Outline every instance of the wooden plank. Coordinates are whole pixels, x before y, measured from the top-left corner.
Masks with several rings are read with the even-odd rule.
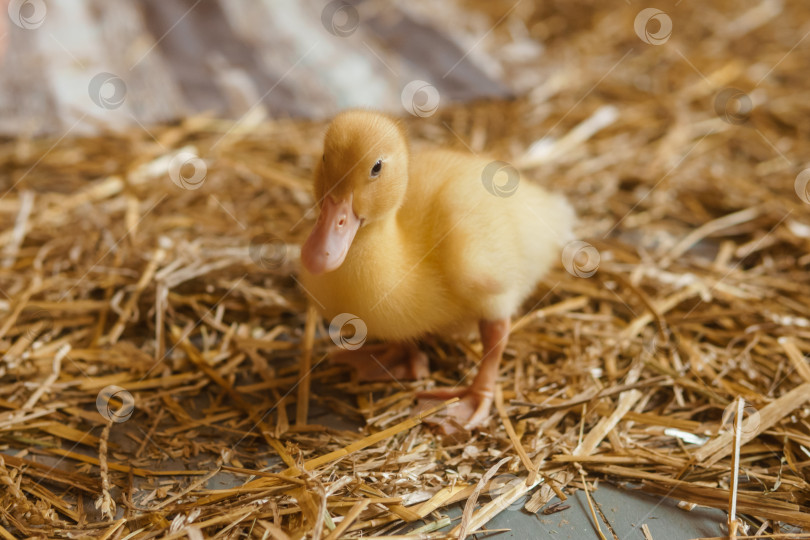
[[[138,5],[128,0],[91,0],[91,8],[96,15],[102,41],[113,72],[119,74],[127,83],[127,103],[137,121],[145,126],[160,122],[173,120],[191,111],[186,107],[182,93],[169,66],[158,48],[154,47],[156,38],[149,33]]]
[[[57,2],[48,4],[48,15],[45,23],[36,33],[39,47],[42,52],[50,90],[57,105],[57,115],[60,125],[59,131],[64,132],[70,129],[73,134],[88,134],[96,131],[93,121],[114,129],[122,129],[130,124],[124,77],[117,73],[111,73],[115,68],[109,61],[97,22],[86,0],[80,0],[69,4]]]
[[[25,30],[9,22],[5,28],[7,43],[6,54],[0,60],[0,134],[40,134],[47,130],[53,130],[57,127],[53,125],[56,112],[56,108],[45,73],[43,52],[40,48],[37,33],[44,30],[44,26],[37,29]],[[7,17],[7,13],[0,13],[1,17]]]
[[[300,45],[306,45],[305,41],[286,21],[287,16],[275,2],[269,4],[252,0],[228,0],[221,3],[222,9],[230,24],[243,41],[250,44],[262,70],[272,81],[271,85],[264,85],[256,89],[264,104],[274,116],[309,116],[320,111],[324,114],[335,109],[334,100],[328,89],[319,83],[318,77],[305,63],[311,43],[302,50]],[[303,57],[300,64],[296,63]]]
[[[275,31],[293,46],[292,58],[279,62],[280,58],[275,60],[279,70],[283,69],[286,74],[282,85],[295,89],[307,116],[320,117],[329,116],[346,107],[371,107],[392,110],[399,105],[399,90],[393,77],[362,43],[369,40],[362,15],[358,12],[359,22],[356,30],[342,37],[329,32],[323,23],[323,9],[328,3],[315,0],[263,0],[272,16],[272,24]],[[292,64],[297,61],[299,66],[292,68]]]
[[[28,31],[9,24],[9,48],[0,82],[0,133],[30,132],[60,134],[77,123],[75,133],[95,133],[101,125],[114,130],[137,124],[145,126],[208,110],[224,117],[239,118],[251,111],[251,118],[261,118],[266,111],[275,116],[328,117],[347,107],[371,107],[406,115],[401,99],[403,89],[413,80],[426,80],[437,88],[442,102],[509,95],[509,87],[488,75],[496,61],[486,56],[489,69],[483,69],[481,51],[468,51],[468,44],[430,18],[418,16],[399,4],[383,11],[365,3],[354,3],[351,7],[358,25],[345,35],[337,35],[323,9],[330,3],[319,0],[137,0],[76,0],[70,4],[50,3],[43,26]],[[99,73],[111,73],[117,78],[102,87],[110,95],[118,84],[126,96],[115,95],[102,106],[90,98],[90,83]]]
[[[403,86],[413,79],[423,79],[435,86],[443,100],[452,100],[463,101],[488,97],[508,97],[512,94],[506,85],[490,77],[478,64],[472,50],[463,48],[448,36],[442,25],[434,24],[430,21],[417,19],[406,11],[393,18],[389,12],[377,10],[375,14],[365,21],[374,37],[373,48],[393,51],[402,67],[399,75]]]
[[[198,111],[212,111],[222,114],[225,110],[224,97],[217,87],[211,83],[211,73],[205,66],[206,54],[211,47],[221,46],[222,32],[211,29],[218,24],[216,20],[207,24],[203,17],[223,18],[216,3],[193,0],[141,0],[139,3],[146,26],[156,44],[154,49],[160,52],[191,110]]]

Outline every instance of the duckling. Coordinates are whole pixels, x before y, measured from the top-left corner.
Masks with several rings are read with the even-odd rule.
[[[420,400],[461,398],[447,409],[440,426],[447,434],[461,427],[471,431],[489,418],[499,366],[510,333],[510,320],[557,258],[560,248],[571,239],[575,215],[563,196],[550,193],[510,169],[510,191],[497,189],[495,171],[506,163],[442,148],[411,153],[404,128],[396,118],[370,110],[348,110],[337,115],[326,130],[323,155],[314,173],[314,193],[321,211],[301,251],[303,285],[328,320],[342,313],[350,313],[364,321],[369,336],[385,343],[337,353],[332,360],[353,365],[362,380],[415,379],[429,376],[427,358],[414,343],[425,334],[445,334],[471,330],[477,324],[483,348],[478,370],[470,385],[418,392]]]

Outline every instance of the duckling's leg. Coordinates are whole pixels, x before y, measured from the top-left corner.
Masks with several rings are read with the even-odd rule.
[[[343,350],[330,354],[331,363],[348,365],[354,369],[360,381],[414,380],[429,377],[429,368],[427,356],[412,343],[398,342],[373,345],[368,345],[356,350]]]
[[[429,423],[438,425],[445,434],[451,434],[457,431],[459,426],[467,430],[471,430],[484,422],[489,418],[499,366],[509,336],[510,322],[508,318],[494,321],[483,320],[478,323],[484,353],[479,366],[479,371],[469,387],[437,389],[417,393],[419,399],[433,400],[433,406],[436,399],[445,400],[456,396],[461,399],[425,421]]]

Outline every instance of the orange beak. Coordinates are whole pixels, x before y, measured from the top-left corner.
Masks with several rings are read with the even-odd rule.
[[[352,208],[352,195],[338,202],[328,196],[324,199],[319,217],[312,231],[303,246],[301,252],[301,257],[304,267],[312,274],[316,275],[335,270],[343,263],[361,223]]]

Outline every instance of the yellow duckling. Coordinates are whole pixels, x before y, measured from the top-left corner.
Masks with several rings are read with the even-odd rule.
[[[352,364],[363,380],[427,377],[427,358],[415,348],[414,341],[425,334],[468,330],[477,322],[484,351],[477,375],[468,386],[419,392],[420,398],[433,399],[461,398],[448,411],[441,426],[449,433],[458,425],[471,430],[489,417],[499,364],[508,339],[511,318],[557,258],[560,247],[570,240],[575,216],[565,199],[529,182],[507,164],[451,150],[431,150],[411,154],[405,132],[395,119],[377,112],[351,109],[336,116],[326,131],[323,158],[315,170],[314,191],[320,206],[319,218],[301,250],[303,284],[329,320],[345,312],[363,320],[370,336],[388,343],[337,353],[332,360]],[[496,174],[508,176],[506,183],[496,181]]]

